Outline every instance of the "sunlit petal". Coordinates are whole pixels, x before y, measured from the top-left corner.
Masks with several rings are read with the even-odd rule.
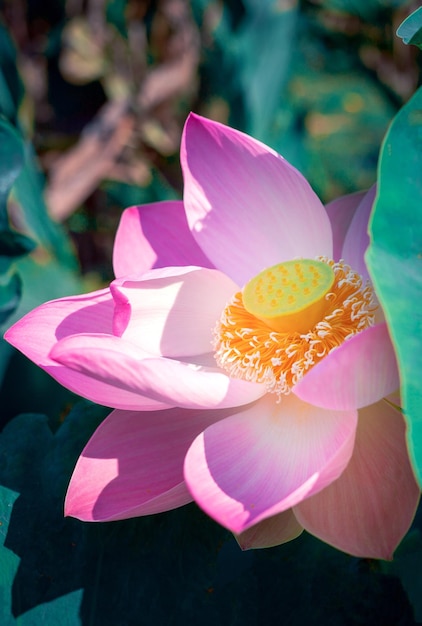
[[[116,235],[113,252],[113,265],[116,278],[128,275],[141,274],[153,268],[169,266],[194,265],[205,267],[213,267],[210,262],[197,244],[188,227],[183,202],[179,201],[166,201],[131,207],[123,212]]]
[[[111,413],[95,432],[82,452],[75,468],[68,488],[65,505],[65,514],[87,521],[105,521],[123,519],[156,513],[181,506],[192,500],[183,480],[183,458],[191,442],[203,429],[227,415],[227,411],[192,411],[176,408],[152,413],[115,410]]]
[[[109,286],[115,301],[113,325],[114,333],[152,354],[179,357],[200,354],[211,351],[215,324],[227,302],[237,290],[236,283],[217,270],[189,267],[172,269],[172,274],[167,270],[154,270],[142,276],[139,280],[121,279],[115,281]]]
[[[241,285],[265,267],[300,256],[311,258],[321,255],[332,257],[332,239],[330,223],[324,207],[303,176],[283,158],[263,144],[244,134],[216,122],[191,114],[186,124],[182,140],[181,159],[184,176],[184,201],[189,225],[196,240],[209,259],[219,268]]]
[[[91,377],[91,384],[94,388],[97,380],[115,390],[116,398],[120,398],[121,391],[148,397],[166,405],[201,409],[230,407],[250,403],[265,394],[265,386],[236,379],[232,379],[217,367],[212,367],[160,357],[153,357],[133,344],[117,337],[92,335],[77,335],[58,342],[51,351],[51,357],[72,371]],[[139,409],[135,406],[117,405],[117,400],[115,408]]]
[[[185,462],[185,480],[196,502],[214,519],[235,533],[241,533],[260,521],[287,510],[305,498],[319,491],[338,477],[346,466],[352,453],[357,417],[357,412],[340,412],[323,410],[304,403],[291,394],[278,403],[268,395],[238,414],[211,426],[195,439],[187,454]]]

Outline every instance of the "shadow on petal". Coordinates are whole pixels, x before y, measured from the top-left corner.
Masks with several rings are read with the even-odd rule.
[[[303,527],[300,525],[291,509],[262,521],[243,532],[237,535],[234,535],[239,545],[243,550],[273,547],[290,541],[298,537],[303,531]]]
[[[154,413],[116,410],[111,413],[95,432],[79,457],[70,482],[66,498],[65,509],[66,514],[87,521],[110,521],[152,514],[176,508],[190,502],[192,498],[185,486],[183,475],[183,463],[186,452],[193,439],[207,426],[232,414],[234,410],[216,411],[197,411],[175,408]]]
[[[360,411],[355,447],[351,461],[339,479],[314,496],[296,506],[294,511],[300,523],[311,533],[335,547],[358,557],[391,559],[394,551],[412,523],[419,500],[419,490],[410,465],[405,438],[405,424],[401,414],[383,400]]]

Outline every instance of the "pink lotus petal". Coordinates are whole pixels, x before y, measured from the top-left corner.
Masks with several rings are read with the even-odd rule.
[[[298,522],[292,510],[290,509],[279,514],[264,520],[253,526],[235,537],[242,550],[264,548],[276,546],[290,541],[298,537],[302,533],[303,528]]]
[[[189,225],[196,240],[213,263],[238,283],[242,285],[265,267],[300,256],[311,258],[320,255],[332,256],[332,240],[330,223],[322,204],[302,175],[285,160],[270,148],[246,135],[216,122],[191,114],[186,123],[182,139],[181,160],[185,183],[184,200]]]
[[[408,457],[405,439],[405,428],[402,416],[385,402],[381,402],[360,411],[355,447],[351,461],[339,479],[315,496],[297,505],[294,510],[299,521],[308,531],[335,547],[358,557],[391,559],[395,549],[411,525],[419,500],[419,490],[414,478]]]
[[[114,333],[152,354],[173,357],[182,357],[208,352],[212,350],[213,330],[226,304],[238,289],[233,281],[217,270],[187,267],[170,277],[167,270],[153,270],[137,280],[118,279],[111,284],[110,289],[115,301]]]
[[[116,389],[99,381],[93,385],[92,378],[59,365],[49,357],[50,352],[57,341],[78,333],[111,333],[114,304],[109,290],[105,289],[87,294],[64,298],[48,302],[38,307],[26,315],[6,332],[5,339],[52,376],[56,380],[72,391],[95,402],[111,407],[134,408],[149,410],[168,408],[168,404],[156,401],[122,389],[117,394]]]
[[[248,403],[262,396],[265,392],[265,386],[231,378],[218,368],[159,357],[153,357],[136,346],[117,337],[92,335],[76,335],[57,343],[52,350],[51,357],[71,370],[91,377],[91,384],[94,389],[98,381],[116,389],[116,398],[120,397],[121,390],[144,396],[168,405],[188,408],[207,409],[226,408]],[[127,408],[118,405],[116,408]]]
[[[194,239],[188,227],[184,207],[182,201],[166,201],[131,207],[124,211],[116,234],[113,253],[113,265],[116,278],[128,275],[140,274],[152,268],[170,266],[193,265],[205,267],[213,267]]]
[[[368,225],[369,219],[376,193],[376,186],[374,185],[365,195],[360,204],[356,210],[345,238],[341,256],[352,268],[360,274],[365,281],[369,280],[369,276],[364,258],[364,255],[369,244]]]
[[[52,363],[48,358],[49,350],[59,339],[82,332],[90,332],[111,333],[114,304],[108,288],[90,293],[62,298],[45,303],[34,309],[5,332],[5,339],[38,365],[42,366],[47,363]]]
[[[332,258],[338,262],[342,257],[342,251],[345,238],[355,212],[366,192],[357,192],[337,198],[326,205],[326,211],[329,217],[332,229],[333,239],[333,254]]]
[[[305,498],[319,491],[338,477],[346,466],[352,453],[357,419],[357,411],[343,412],[327,411],[304,403],[293,395],[283,397],[279,404],[271,393],[238,414],[211,426],[195,439],[186,456],[185,463],[185,480],[196,502],[214,519],[235,533],[241,533],[261,521],[287,510]]]
[[[349,410],[370,405],[396,390],[399,386],[399,377],[394,349],[391,342],[386,324],[382,323],[369,328],[354,336],[330,353],[309,371],[299,383],[293,388],[293,392],[304,401],[329,409],[338,410]]]
[[[70,481],[65,504],[65,514],[87,521],[109,521],[157,513],[179,507],[192,500],[183,480],[183,459],[192,440],[208,425],[226,416],[229,411],[192,411],[176,408],[152,413],[114,410],[99,427],[93,435],[80,456]]]

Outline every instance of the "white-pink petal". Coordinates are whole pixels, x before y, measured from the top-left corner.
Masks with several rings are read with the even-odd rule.
[[[105,333],[112,332],[112,325],[114,304],[109,289],[104,289],[90,293],[67,297],[51,301],[41,305],[33,310],[22,318],[6,331],[5,339],[41,367],[46,364],[51,362],[48,357],[49,352],[52,347],[59,339],[82,332],[96,332]]]
[[[54,346],[50,356],[57,362],[78,373],[82,373],[91,378],[91,383],[94,388],[97,381],[116,389],[116,397],[119,398],[122,391],[129,392],[135,396],[139,394],[168,405],[188,408],[209,409],[232,407],[254,401],[265,393],[265,386],[231,378],[220,369],[197,363],[152,356],[129,342],[117,337],[92,335],[77,335],[65,339]],[[139,408],[118,405],[114,408]]]
[[[294,511],[299,521],[308,531],[335,547],[358,557],[391,559],[395,549],[411,525],[419,500],[419,490],[410,465],[405,438],[405,427],[402,415],[385,402],[381,401],[360,411],[354,452],[351,461],[339,479],[318,494],[296,506]]]
[[[65,514],[87,521],[108,521],[158,513],[184,505],[192,500],[183,480],[183,460],[190,443],[204,428],[227,415],[227,411],[190,411],[185,409],[176,408],[152,413],[114,410],[97,429],[82,452],[73,473],[67,492],[65,504]]]
[[[26,315],[6,332],[5,339],[47,372],[60,383],[72,391],[90,400],[113,408],[117,406],[150,410],[167,408],[169,405],[123,389],[118,390],[100,381],[95,381],[90,377],[59,364],[50,357],[50,352],[57,342],[71,335],[79,333],[111,333],[114,305],[109,289],[105,289],[87,294],[63,298],[45,303]]]
[[[195,439],[186,456],[184,473],[187,485],[197,503],[215,520],[238,535],[261,521],[287,510],[299,502],[324,488],[339,476],[347,465],[352,453],[357,422],[357,412],[327,411],[302,402],[293,395],[283,397],[279,404],[273,395],[268,395],[237,414],[211,426]]]
[[[232,280],[217,270],[192,267],[172,268],[175,275],[169,275],[169,270],[153,270],[138,280],[118,279],[109,286],[115,301],[114,320],[114,334],[119,336],[152,354],[173,357],[181,357],[211,352],[213,340],[213,331],[223,309],[238,288]]]
[[[186,123],[182,139],[181,160],[184,177],[184,201],[188,222],[194,237],[207,256],[216,266],[242,285],[264,268],[297,257],[313,258],[319,255],[332,256],[332,238],[330,222],[322,204],[303,176],[282,157],[260,142],[240,132],[191,113]]]
[[[354,336],[335,349],[309,370],[302,379],[293,389],[294,394],[305,401],[327,409],[340,410],[349,410],[366,406],[374,403],[396,390],[399,386],[399,376],[395,355],[386,324],[382,323],[369,328]]]
[[[113,264],[115,276],[120,277],[127,275],[139,275],[150,269],[158,267],[190,265],[196,265],[204,267],[212,267],[212,265],[193,238],[188,226],[182,201],[166,201],[131,207],[123,211],[115,239],[113,253]]]

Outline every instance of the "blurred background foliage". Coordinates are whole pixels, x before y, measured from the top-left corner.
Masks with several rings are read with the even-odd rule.
[[[380,142],[393,115],[415,90],[421,76],[417,48],[406,46],[395,35],[396,28],[415,6],[407,0],[325,0],[296,2],[292,0],[150,0],[3,0],[0,5],[3,28],[1,35],[3,78],[11,95],[2,97],[1,110],[13,124],[18,124],[31,139],[47,179],[46,198],[49,213],[55,221],[64,222],[72,234],[83,273],[97,272],[102,280],[109,279],[113,235],[122,209],[127,205],[180,196],[182,186],[178,155],[181,130],[190,109],[245,131],[274,147],[302,171],[325,202],[344,193],[368,187],[374,182]]]
[[[246,131],[276,149],[302,171],[324,201],[371,185],[375,181],[380,143],[392,118],[420,85],[421,53],[394,35],[398,26],[419,4],[406,0],[64,0],[2,0],[0,8],[0,331],[39,303],[59,296],[101,287],[112,278],[111,259],[114,234],[123,208],[132,205],[182,196],[182,181],[178,151],[184,121],[191,110]],[[348,557],[306,535],[277,549],[242,554],[229,534],[203,515],[194,505],[156,517],[92,526],[62,517],[62,504],[67,482],[80,450],[108,410],[80,401],[0,340],[0,467],[0,624],[130,626],[157,624],[247,624],[408,626],[422,621],[422,542],[418,522],[389,565]]]
[[[416,5],[408,0],[192,0],[4,0],[0,2],[0,112],[3,122],[3,153],[14,160],[2,206],[3,240],[0,233],[0,258],[7,259],[0,291],[0,322],[9,324],[39,303],[59,296],[100,287],[112,280],[111,258],[114,235],[123,208],[132,205],[182,196],[182,179],[178,155],[181,132],[188,112],[192,110],[252,134],[277,150],[303,172],[324,201],[371,185],[375,181],[379,147],[390,120],[420,83],[420,57],[416,46],[406,46],[394,31]],[[6,376],[0,395],[2,421],[24,410],[47,412],[52,418],[71,397],[59,388],[46,409],[44,399],[52,383],[22,357],[14,354],[0,341],[0,376]],[[30,393],[15,393],[21,370],[25,375]]]

